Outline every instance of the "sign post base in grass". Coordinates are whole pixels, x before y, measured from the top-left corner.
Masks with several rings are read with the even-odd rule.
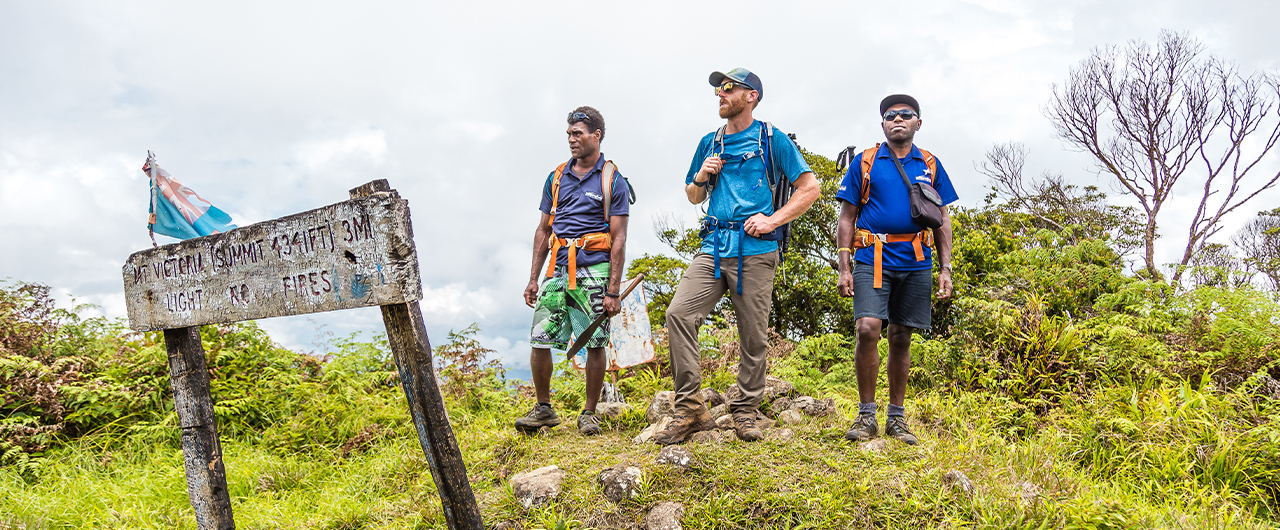
[[[175,404],[179,419],[189,497],[200,530],[231,530],[235,528],[210,391],[208,370],[199,332],[199,325],[380,305],[413,422],[437,488],[449,529],[483,529],[483,524],[435,377],[430,346],[420,310],[421,285],[407,202],[383,179],[350,190],[351,199],[331,206],[132,254],[122,269],[131,328],[140,331],[164,330]]]

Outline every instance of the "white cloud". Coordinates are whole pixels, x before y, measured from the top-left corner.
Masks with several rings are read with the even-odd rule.
[[[986,184],[971,168],[992,143],[1018,139],[1031,147],[1030,169],[1060,171],[1076,183],[1110,185],[1093,174],[1087,156],[1064,150],[1041,111],[1055,83],[1093,47],[1155,37],[1160,28],[1185,29],[1246,70],[1275,66],[1280,36],[1270,28],[1280,9],[1272,3],[1124,2],[919,1],[907,9],[892,3],[749,1],[727,10],[721,5],[663,1],[644,4],[383,2],[339,6],[308,3],[225,3],[214,6],[167,2],[87,3],[0,3],[0,196],[0,276],[42,282],[102,306],[106,315],[122,316],[120,267],[129,253],[146,247],[146,185],[139,168],[151,148],[167,170],[245,225],[345,200],[348,188],[384,177],[410,201],[424,286],[423,312],[433,339],[477,321],[486,343],[510,363],[524,363],[530,314],[519,296],[528,280],[537,198],[548,170],[569,157],[563,134],[567,111],[585,103],[602,110],[609,128],[603,150],[628,175],[640,198],[633,208],[629,256],[665,250],[652,233],[651,218],[661,213],[693,218],[680,186],[698,138],[719,125],[707,73],[743,65],[762,75],[767,93],[758,115],[797,135],[805,148],[830,157],[849,144],[864,146],[881,139],[874,110],[881,96],[902,90],[921,98],[926,124],[919,141],[937,154],[957,182],[962,204],[978,204]],[[316,331],[306,316],[263,321],[277,341],[308,349]],[[337,334],[382,327],[376,308],[313,316]],[[1181,194],[1166,217],[1161,259],[1173,261],[1189,207]],[[1280,199],[1274,190],[1241,210],[1252,213]]]

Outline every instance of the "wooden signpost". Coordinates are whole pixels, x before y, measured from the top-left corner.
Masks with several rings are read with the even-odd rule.
[[[122,269],[130,327],[139,331],[164,330],[175,406],[179,420],[189,497],[200,529],[233,529],[234,525],[222,455],[210,393],[208,371],[198,326],[379,305],[411,415],[437,488],[449,529],[483,529],[482,521],[434,373],[431,349],[418,302],[422,294],[408,205],[383,179],[350,190],[350,200],[318,209],[132,254]]]

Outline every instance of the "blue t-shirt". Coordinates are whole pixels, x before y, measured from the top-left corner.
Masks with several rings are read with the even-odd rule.
[[[856,226],[879,234],[910,234],[922,231],[925,227],[918,224],[911,217],[909,191],[891,158],[887,144],[882,144],[871,168],[871,188],[868,201],[862,208]],[[885,243],[883,248],[882,267],[887,270],[924,270],[932,268],[932,249],[924,247],[925,261],[916,261],[914,247],[910,242]],[[862,179],[861,174],[862,153],[858,153],[852,161],[836,194],[836,198],[855,204],[860,204]],[[909,155],[901,160],[907,176],[914,181],[929,183],[931,179],[921,151],[913,145]],[[935,157],[938,173],[934,186],[945,205],[957,201],[958,197],[942,163]],[[874,264],[874,248],[858,249],[855,256],[857,263]]]
[[[580,237],[589,233],[609,231],[609,225],[604,216],[603,201],[602,170],[606,160],[602,153],[595,166],[586,177],[580,179],[571,172],[574,160],[569,161],[561,175],[557,209],[552,225],[552,231],[557,237],[567,239]],[[612,180],[610,216],[629,215],[629,187],[620,172],[615,169]],[[610,251],[593,251],[580,249],[575,261],[579,267],[606,262],[610,259]],[[541,212],[550,214],[552,205],[551,180],[555,175],[554,169],[546,179],[540,207]],[[568,248],[560,248],[555,262],[560,265],[568,265]]]
[[[723,139],[723,154],[730,155],[722,167],[717,183],[711,194],[707,208],[707,214],[721,221],[744,221],[756,213],[771,215],[774,211],[772,204],[772,192],[767,179],[763,158],[762,129],[764,123],[756,119],[746,130],[733,134],[726,134]],[[787,179],[793,183],[801,174],[811,171],[798,149],[786,134],[775,128],[771,143],[772,157]],[[713,153],[721,153],[720,146],[714,144],[715,131],[702,138],[694,155],[685,183],[691,184],[706,158]],[[742,256],[763,254],[776,251],[779,247],[777,241],[767,241],[747,235],[742,243]],[[720,256],[737,257],[739,230],[720,230]],[[703,239],[701,253],[715,254],[715,237],[712,233]],[[743,155],[755,154],[750,158],[743,161]]]

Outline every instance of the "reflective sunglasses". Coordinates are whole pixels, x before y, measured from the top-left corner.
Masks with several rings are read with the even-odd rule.
[[[755,90],[755,89],[743,83],[730,81],[724,83],[719,86],[715,87],[715,94],[718,95],[732,91],[736,87],[740,87],[749,90]]]
[[[883,118],[884,121],[894,121],[896,117],[902,117],[903,120],[909,120],[918,116],[918,115],[915,111],[908,109],[901,109],[897,110],[891,110],[884,113]]]
[[[590,117],[583,112],[574,112],[570,117],[571,120],[578,121],[589,121]]]

